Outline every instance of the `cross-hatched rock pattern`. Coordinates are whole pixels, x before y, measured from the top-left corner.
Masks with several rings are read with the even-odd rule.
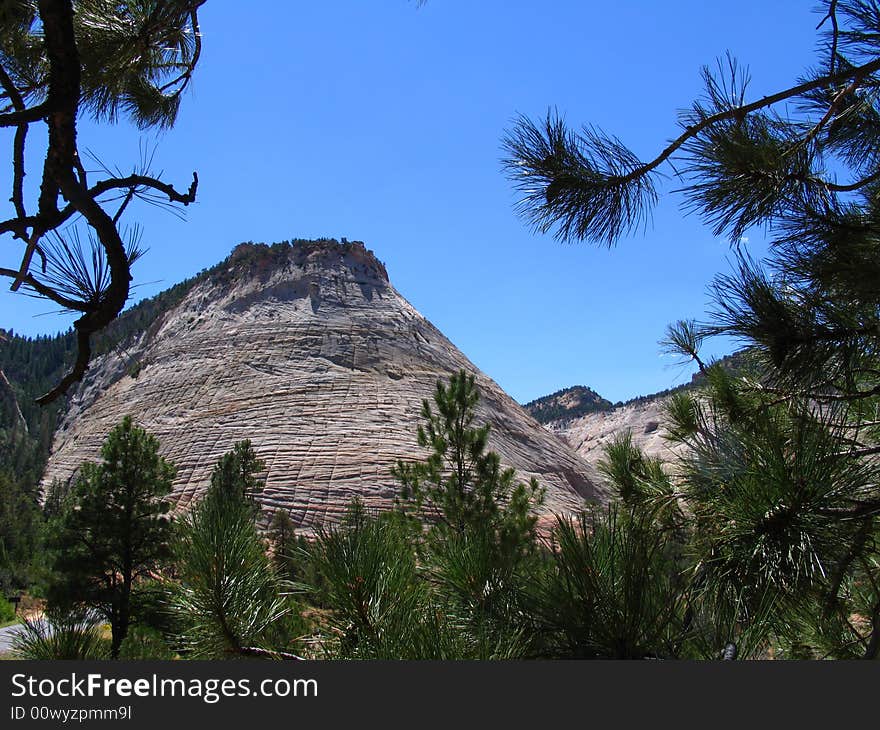
[[[661,458],[664,462],[672,464],[683,451],[681,446],[672,444],[665,438],[666,432],[664,425],[666,418],[664,410],[667,402],[666,398],[661,397],[624,405],[608,410],[591,413],[572,419],[554,421],[546,425],[549,430],[562,438],[589,463],[595,466],[604,456],[604,448],[619,435],[629,431],[634,445],[640,448],[646,455]]]
[[[437,381],[462,368],[475,374],[481,394],[479,418],[491,423],[490,446],[524,479],[535,476],[546,489],[545,513],[571,512],[606,496],[597,473],[562,440],[539,425],[417,311],[390,284],[384,266],[359,243],[312,242],[283,247],[242,244],[230,256],[224,269],[197,282],[178,305],[160,317],[132,346],[96,360],[56,434],[43,484],[70,479],[84,460],[96,460],[107,433],[127,414],[160,439],[162,454],[178,467],[173,491],[180,509],[191,505],[204,490],[217,459],[237,441],[248,438],[266,464],[265,485],[259,497],[266,514],[283,507],[302,531],[339,518],[355,495],[375,509],[391,507],[399,488],[389,470],[398,461],[425,457],[415,438],[423,398],[431,398]]]

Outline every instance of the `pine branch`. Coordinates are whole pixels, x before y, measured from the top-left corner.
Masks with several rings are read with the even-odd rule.
[[[855,78],[861,79],[880,70],[880,58],[858,67],[820,77],[789,88],[751,103],[719,112],[704,119],[699,123],[687,127],[685,131],[669,145],[653,160],[635,171],[632,175],[641,175],[651,171],[664,162],[690,139],[696,136],[709,127],[726,120],[739,120],[751,113],[776,104],[787,99],[803,95],[811,90],[828,85],[833,85]]]
[[[101,5],[75,4],[72,0],[38,0],[31,21],[39,20],[39,40],[33,29],[23,31],[36,45],[28,63],[40,67],[33,79],[16,66],[11,72],[0,66],[0,89],[11,110],[0,113],[0,127],[14,126],[12,199],[16,216],[0,224],[0,233],[10,233],[26,242],[19,270],[11,276],[13,292],[25,284],[33,291],[69,309],[84,313],[76,322],[78,352],[74,366],[57,387],[38,400],[43,404],[57,397],[84,374],[90,356],[89,336],[107,325],[123,308],[129,295],[131,258],[116,226],[131,200],[136,197],[161,205],[180,204],[186,206],[195,200],[198,176],[184,193],[146,173],[104,180],[89,189],[87,175],[76,148],[77,118],[80,108],[89,108],[98,116],[115,117],[117,108],[127,109],[141,126],[166,125],[173,121],[180,95],[186,87],[202,52],[196,11],[205,1],[123,6],[119,18]],[[98,237],[108,274],[107,286],[98,286],[83,303],[66,294],[73,290],[62,281],[41,281],[29,273],[34,254],[41,256],[44,274],[47,263],[40,239],[77,214],[81,215]],[[27,216],[23,192],[25,142],[29,123],[44,121],[48,128],[48,141],[38,199],[38,214]],[[97,198],[114,189],[126,190],[123,201],[113,216],[106,212]],[[155,79],[168,78],[176,67],[181,73],[162,88]],[[28,109],[24,97],[45,96],[41,102]],[[120,33],[118,21],[135,24]],[[59,195],[64,197],[65,207],[59,209]],[[9,276],[12,269],[1,269],[0,275]],[[159,195],[167,196],[168,204],[160,200]],[[78,31],[83,48],[78,47]]]
[[[199,4],[195,6],[190,14],[190,21],[194,38],[195,45],[192,57],[185,67],[184,71],[176,78],[168,82],[159,88],[160,93],[164,93],[167,90],[181,84],[174,92],[177,96],[184,91],[190,80],[200,57],[202,48],[200,31],[196,9],[207,0],[203,0]]]
[[[301,661],[305,658],[291,653],[278,650],[270,650],[257,647],[239,647],[236,653],[245,656],[251,656],[270,659],[291,660],[296,660]]]
[[[43,284],[29,273],[23,278],[23,283],[28,286],[41,295],[51,300],[65,308],[75,311],[88,311],[92,308],[88,303],[67,298],[60,294],[53,288]],[[18,278],[21,272],[5,268],[0,268],[0,276],[6,276],[12,278]]]
[[[590,239],[610,245],[621,235],[639,225],[657,198],[650,175],[674,154],[707,130],[723,122],[741,122],[750,114],[817,89],[863,79],[880,70],[880,58],[876,58],[860,66],[844,69],[809,80],[747,104],[729,105],[710,115],[697,108],[698,118],[649,162],[643,163],[616,139],[605,136],[596,130],[586,129],[579,135],[572,134],[560,119],[549,114],[541,130],[527,118],[521,117],[502,142],[508,154],[502,163],[509,177],[524,195],[517,207],[520,214],[531,219],[538,231],[545,232],[557,225],[557,237],[562,240]],[[871,178],[845,186],[822,182],[828,189],[850,190],[869,184]]]

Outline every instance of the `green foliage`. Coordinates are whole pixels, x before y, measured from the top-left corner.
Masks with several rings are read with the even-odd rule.
[[[878,601],[875,526],[871,514],[852,514],[852,503],[871,505],[878,479],[875,461],[848,458],[848,436],[837,428],[842,416],[805,403],[796,409],[790,401],[762,403],[738,378],[716,367],[707,369],[707,391],[680,394],[668,405],[670,439],[687,447],[669,477],[656,460],[647,459],[625,433],[607,446],[601,469],[638,520],[649,520],[655,532],[666,534],[664,552],[679,565],[678,598],[686,606],[678,648],[685,656],[716,658],[727,643],[735,643],[740,657],[855,657],[868,651],[871,639],[864,620],[853,620],[852,616],[871,616]]]
[[[291,555],[297,543],[294,525],[289,514],[284,508],[275,510],[269,525],[268,537],[272,548],[272,556],[275,567],[280,571],[284,571],[291,560]]]
[[[255,524],[258,508],[251,495],[260,487],[256,474],[264,468],[248,441],[237,442],[232,450],[220,458],[212,473],[210,486],[202,499],[182,521],[174,546],[174,556],[179,585],[173,600],[173,607],[182,628],[179,640],[181,652],[193,658],[223,658],[245,655],[272,645],[274,627],[292,608],[285,596],[280,595],[281,584],[266,554],[264,542],[258,533]]]
[[[676,393],[665,403],[665,427],[668,438],[672,441],[681,442],[694,435],[699,427],[697,402],[691,393]]]
[[[452,612],[466,622],[471,629],[486,637],[502,641],[515,638],[523,652],[530,651],[529,644],[531,637],[527,630],[529,623],[527,593],[536,572],[541,569],[541,557],[534,537],[528,538],[521,547],[521,552],[512,555],[499,550],[491,532],[469,529],[461,533],[449,532],[428,535],[425,551],[424,566],[425,575]]]
[[[51,613],[44,619],[25,620],[13,639],[12,652],[15,658],[33,660],[98,660],[110,658],[108,643],[102,636],[101,626],[93,617],[78,611]]]
[[[499,454],[488,450],[489,424],[476,425],[476,409],[479,399],[474,377],[462,371],[451,376],[448,386],[438,381],[434,396],[436,414],[427,400],[422,403],[423,422],[416,433],[420,446],[432,449],[425,462],[398,463],[393,472],[402,485],[398,503],[404,514],[413,514],[431,526],[420,542],[425,569],[445,601],[455,603],[454,613],[486,639],[504,642],[517,634],[522,620],[522,593],[537,549],[535,508],[542,504],[544,493],[533,478],[526,484],[517,482],[514,469],[501,469]]]
[[[175,658],[175,654],[161,633],[155,629],[145,626],[133,626],[127,634],[120,648],[120,660],[170,660]]]
[[[644,512],[657,522],[658,528],[674,530],[680,537],[687,519],[681,508],[680,497],[660,458],[647,456],[633,444],[631,431],[617,434],[605,447],[605,455],[598,463],[598,469],[615,488],[622,502],[631,509],[637,509]]]
[[[655,483],[665,478],[660,460],[646,457],[642,451],[633,444],[631,431],[626,431],[618,434],[604,447],[604,457],[597,462],[599,470],[617,489],[621,499],[627,504],[634,505],[645,500]]]
[[[290,541],[286,553],[274,553],[273,562],[280,577],[298,589],[303,589],[307,591],[309,604],[316,607],[326,607],[328,604],[325,577],[319,572],[314,555],[316,543],[303,535],[298,535]]]
[[[518,209],[537,232],[546,233],[555,228],[559,240],[575,240],[587,238],[610,245],[620,236],[639,226],[645,220],[646,212],[659,200],[653,176],[637,174],[641,164],[638,158],[616,138],[606,135],[596,128],[586,127],[579,133],[569,130],[558,113],[548,111],[545,119],[537,123],[523,116],[519,117],[514,128],[506,134],[503,144],[508,154],[504,166],[515,186],[522,194]]]
[[[172,609],[173,599],[177,584],[170,578],[170,571],[167,570],[157,577],[140,580],[133,588],[131,598],[132,630],[142,630],[148,633],[154,632],[164,637],[167,643],[173,643],[174,638],[181,632],[178,617]]]
[[[373,518],[367,515],[360,503],[354,502],[342,526],[319,528],[312,555],[316,571],[324,579],[326,600],[333,610],[330,626],[340,637],[337,650],[340,655],[349,658],[391,658],[405,641],[405,636],[418,621],[418,615],[427,598],[425,585],[418,580],[416,562],[410,533],[399,520]]]
[[[514,658],[523,654],[525,642],[517,631],[504,634],[475,624],[458,610],[461,606],[426,580],[416,556],[412,525],[393,514],[378,516],[367,514],[359,503],[354,503],[342,525],[320,530],[312,550],[316,570],[325,583],[324,595],[331,612],[328,621],[330,636],[323,638],[321,644],[325,656],[356,659],[495,659]]]
[[[55,574],[49,590],[50,603],[61,608],[78,605],[91,606],[109,621],[113,635],[111,653],[116,658],[131,621],[131,594],[136,581],[157,569],[169,555],[170,521],[168,515],[170,504],[162,498],[170,493],[174,467],[158,455],[158,441],[126,417],[108,436],[102,448],[102,464],[83,463],[77,483],[59,515],[53,520],[49,542],[53,555],[52,566]]]
[[[538,422],[544,424],[559,420],[573,419],[590,413],[609,410],[613,407],[611,402],[603,398],[591,389],[585,386],[573,386],[532,401],[523,406]]]
[[[539,584],[537,613],[540,628],[546,636],[552,655],[585,658],[676,658],[684,637],[683,614],[683,592],[672,539],[644,513],[611,505],[605,512],[584,513],[575,519],[559,517],[552,538],[552,565]]]
[[[513,469],[501,469],[499,455],[487,450],[489,425],[476,425],[476,409],[479,398],[474,378],[463,371],[451,376],[448,386],[438,381],[433,406],[424,400],[417,438],[420,445],[431,450],[424,462],[399,462],[392,471],[402,484],[398,511],[379,516],[368,515],[360,503],[353,504],[343,525],[321,529],[314,544],[304,552],[322,585],[321,600],[330,610],[330,637],[323,645],[329,655],[351,658],[396,658],[425,659],[522,657],[533,653],[533,637],[525,604],[526,586],[540,564],[534,508],[542,502],[543,492],[533,479],[528,485],[516,482]]]
[[[707,322],[681,321],[671,326],[662,344],[699,365],[704,392],[675,394],[668,407],[670,439],[685,448],[670,491],[683,505],[694,566],[690,588],[694,621],[709,641],[737,641],[751,655],[779,648],[785,656],[880,656],[880,601],[876,535],[880,501],[877,454],[880,450],[880,223],[878,208],[880,113],[876,89],[880,76],[880,13],[874,0],[832,0],[820,7],[823,41],[816,64],[790,88],[747,102],[748,76],[732,57],[703,73],[706,93],[681,115],[682,134],[648,162],[640,162],[617,139],[588,127],[578,134],[550,114],[544,126],[522,118],[508,136],[506,168],[523,195],[521,212],[541,230],[554,229],[561,240],[588,239],[608,245],[643,221],[655,199],[660,165],[672,163],[687,209],[700,213],[717,235],[727,234],[736,245],[733,271],[718,276],[711,288],[713,303]],[[645,474],[645,463],[620,442],[605,468],[630,503],[649,486],[664,481]],[[736,373],[701,361],[699,351],[705,339],[721,335],[746,344],[748,367]],[[772,233],[767,258],[757,262],[746,253],[744,234],[758,224]]]
[[[200,40],[192,2],[153,3],[139,0],[121,3],[104,0],[79,0],[74,6],[74,27],[81,63],[82,103],[97,120],[116,121],[121,114],[127,114],[141,129],[156,125],[166,127],[173,125],[179,106],[180,94],[198,57]],[[49,79],[48,59],[40,37],[41,26],[35,2],[16,2],[13,10],[2,15],[2,61],[26,102],[45,98]]]
[[[490,425],[475,426],[476,410],[479,397],[473,376],[462,371],[451,376],[448,387],[438,380],[434,397],[436,415],[427,399],[423,401],[422,414],[425,423],[419,425],[417,433],[419,445],[432,451],[425,461],[409,463],[398,461],[393,473],[401,483],[400,504],[404,509],[413,510],[426,520],[436,524],[439,529],[462,533],[469,529],[478,529],[492,534],[499,550],[511,554],[520,551],[534,534],[536,519],[532,509],[543,502],[543,491],[533,478],[528,484],[516,483],[514,469],[501,469],[499,454],[487,450]]]
[[[16,618],[14,607],[6,600],[4,596],[0,595],[0,625],[8,623],[14,620]]]
[[[803,623],[797,616],[804,613],[827,614],[833,608],[844,616],[855,609],[841,594],[852,571],[868,565],[860,580],[870,585],[877,575],[872,563],[874,518],[868,509],[862,515],[852,505],[869,504],[877,499],[878,469],[877,461],[851,457],[851,441],[840,406],[824,408],[812,403],[785,402],[751,407],[726,386],[709,391],[707,401],[694,401],[692,407],[700,427],[683,441],[690,448],[681,462],[683,495],[693,516],[694,546],[701,558],[705,590],[736,607],[736,621],[763,621],[766,637],[801,631]],[[773,616],[763,616],[770,604]]]
[[[32,581],[39,558],[39,549],[42,527],[39,506],[33,491],[23,487],[22,482],[0,469],[0,592],[27,587]]]
[[[248,439],[235,443],[232,450],[221,456],[212,472],[210,482],[211,494],[216,493],[218,499],[230,505],[240,505],[241,510],[247,507],[256,515],[258,508],[254,499],[263,483],[258,475],[265,469],[265,464],[257,456]]]
[[[9,471],[26,491],[35,492],[43,471],[57,421],[67,402],[63,399],[41,408],[35,402],[37,397],[48,390],[61,377],[75,350],[75,338],[72,333],[50,337],[25,338],[0,331],[0,471]]]

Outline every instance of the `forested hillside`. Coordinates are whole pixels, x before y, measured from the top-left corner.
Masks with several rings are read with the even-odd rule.
[[[579,385],[563,389],[525,404],[524,408],[538,421],[543,424],[563,418],[573,418],[593,412],[603,410],[607,410],[613,407],[611,402],[603,398],[589,387]]]

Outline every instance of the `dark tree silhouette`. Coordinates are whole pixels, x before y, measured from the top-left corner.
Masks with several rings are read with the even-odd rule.
[[[82,314],[74,323],[78,349],[72,369],[38,401],[45,404],[59,397],[84,376],[91,356],[91,336],[116,318],[128,299],[132,264],[139,255],[137,227],[127,237],[119,222],[130,202],[136,198],[162,205],[188,205],[196,199],[197,175],[184,193],[149,173],[146,165],[127,176],[108,175],[91,183],[78,150],[77,121],[83,112],[108,123],[126,115],[141,128],[173,125],[182,95],[199,59],[201,47],[197,10],[206,0],[131,0],[121,3],[108,0],[7,0],[0,11],[0,127],[14,129],[11,198],[14,214],[0,223],[0,234],[9,234],[23,245],[20,262],[15,268],[0,267],[0,274],[11,279],[13,292],[23,287],[28,293],[48,299],[65,309]],[[48,133],[37,200],[26,201],[24,182],[30,128],[45,124]],[[89,251],[80,243],[79,236],[62,226],[81,219],[88,228]]]
[[[757,631],[758,644],[775,636],[789,640],[792,655],[852,656],[877,657],[880,646],[880,560],[877,539],[880,490],[880,242],[880,7],[875,0],[832,0],[824,4],[819,24],[824,39],[816,67],[783,91],[748,102],[748,74],[730,57],[703,73],[706,91],[680,118],[681,131],[653,160],[641,161],[616,138],[590,126],[573,132],[555,112],[539,123],[521,117],[506,137],[505,169],[522,194],[519,211],[541,232],[553,231],[560,240],[588,240],[609,246],[646,220],[657,197],[660,167],[668,165],[680,184],[685,209],[699,213],[718,235],[728,234],[735,246],[735,270],[717,277],[711,289],[714,305],[706,322],[680,321],[670,327],[662,344],[697,363],[708,386],[701,396],[680,392],[669,401],[669,436],[687,447],[672,490],[668,477],[620,448],[613,477],[627,497],[664,506],[681,499],[688,504],[693,549],[699,560],[695,583],[718,617],[727,616],[728,638]],[[704,339],[730,335],[746,345],[750,366],[735,376],[698,355]],[[769,256],[757,262],[746,253],[743,234],[753,226],[764,226],[771,236]]]
[[[132,619],[132,593],[139,579],[147,576],[170,556],[171,523],[168,514],[171,504],[164,498],[170,493],[174,466],[158,455],[159,442],[127,417],[109,435],[102,448],[103,461],[99,464],[85,463],[78,481],[53,524],[49,544],[53,552],[53,568],[56,574],[49,591],[50,605],[58,607],[82,605],[94,608],[109,621],[112,631],[111,656],[117,658]]]

